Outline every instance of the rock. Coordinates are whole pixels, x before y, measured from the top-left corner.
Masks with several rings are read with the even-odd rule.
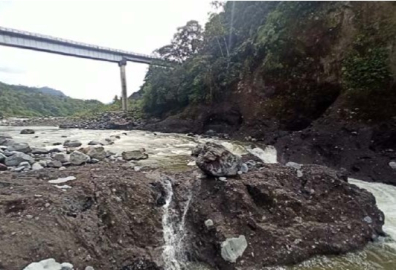
[[[106,156],[108,159],[108,157],[116,155],[117,154],[111,151],[107,150],[106,152]]]
[[[286,165],[288,167],[295,168],[293,169],[300,170],[302,168],[302,164],[300,164],[293,162],[287,162]]]
[[[7,134],[0,134],[0,145],[8,145],[9,143],[13,142],[15,141],[13,141],[11,136]]]
[[[62,171],[66,169],[66,167],[63,167],[63,166],[58,169],[61,171]]]
[[[48,161],[50,160],[39,160],[38,163],[43,167],[47,167]]]
[[[37,162],[32,165],[32,170],[35,171],[43,169],[43,166],[39,163]]]
[[[27,154],[25,153],[30,153],[32,151],[30,147],[27,143],[14,143],[10,145],[7,148],[8,151],[14,151],[21,152]]]
[[[229,262],[235,263],[238,258],[242,256],[244,252],[247,247],[247,242],[245,236],[241,235],[237,238],[227,238],[221,245],[221,255],[223,259]]]
[[[7,166],[1,163],[0,164],[0,171],[6,171],[7,170]]]
[[[93,141],[95,140],[91,141],[87,144],[90,145],[103,145],[101,142],[97,141]]]
[[[88,266],[84,269],[87,270],[93,270],[95,269],[91,266]]]
[[[396,162],[394,161],[390,162],[389,161],[389,166],[394,170],[396,170]]]
[[[73,165],[81,165],[89,161],[90,159],[91,158],[87,155],[83,153],[78,151],[74,151],[70,156],[70,163]]]
[[[207,142],[202,146],[198,146],[199,150],[192,151],[195,153],[199,153],[196,162],[198,167],[204,172],[208,175],[215,176],[232,176],[237,175],[237,173],[240,169],[242,163],[241,158],[233,154],[227,150],[224,146],[216,144],[211,142]]]
[[[88,163],[93,164],[95,164],[100,162],[100,160],[93,158],[91,158],[88,162]]]
[[[34,163],[34,159],[30,156],[26,154],[19,152],[15,152],[14,154],[10,156],[5,159],[5,165],[10,166],[17,166],[22,162],[26,161],[32,164]]]
[[[52,144],[54,145],[53,146],[63,145],[62,144],[61,142],[57,142]]]
[[[70,158],[68,157],[70,156],[65,153],[56,153],[53,157],[53,159],[59,161],[63,163],[66,162],[68,162]]]
[[[21,130],[20,134],[35,134],[35,131],[31,129],[25,129]]]
[[[209,219],[207,219],[204,224],[205,224],[206,227],[209,228],[213,226],[214,224],[213,220]]]
[[[205,135],[210,136],[215,136],[216,134],[217,133],[213,130],[207,130],[205,133]]]
[[[83,144],[80,141],[76,140],[66,140],[63,145],[66,147],[79,147]]]
[[[225,182],[227,181],[227,178],[225,177],[219,177],[219,180]]]
[[[15,167],[17,168],[12,168],[11,172],[12,171],[15,172],[21,172],[26,168],[22,167]]]
[[[365,218],[364,216],[364,220],[363,218],[364,222],[365,222],[369,224],[371,224],[373,222],[371,217],[370,216],[366,216]]]
[[[243,163],[240,168],[240,171],[243,173],[247,173],[249,169],[247,164],[245,163]]]
[[[48,149],[44,148],[32,148],[32,154],[48,154],[50,151]]]
[[[301,170],[297,170],[297,177],[299,178],[303,177],[303,174]]]
[[[6,156],[4,154],[0,153],[0,163],[4,163],[5,162]]]
[[[106,154],[105,150],[103,146],[95,147],[89,147],[89,148],[86,154],[92,158],[94,159],[101,160],[105,159],[106,155]]]
[[[19,167],[23,167],[25,170],[29,170],[31,167],[30,163],[26,161],[22,162],[19,164]]]
[[[67,176],[69,177],[60,178],[52,180],[47,181],[52,184],[56,184],[67,183],[65,182],[76,180],[76,177],[72,176]]]
[[[62,167],[62,163],[60,161],[56,160],[51,160],[47,162],[47,166],[49,167],[58,168]]]
[[[148,155],[142,150],[135,150],[131,151],[126,151],[122,152],[122,158],[125,160],[138,160],[147,159],[148,157]]]
[[[50,259],[43,260],[39,262],[35,262],[30,264],[22,270],[73,270],[73,265],[69,263],[63,263],[61,264],[56,262],[54,259],[50,258]]]

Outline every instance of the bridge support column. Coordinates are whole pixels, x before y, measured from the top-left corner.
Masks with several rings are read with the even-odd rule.
[[[126,75],[125,70],[127,61],[123,59],[123,60],[118,63],[118,64],[120,68],[121,83],[122,93],[122,109],[125,113],[128,109],[127,107],[128,105],[127,96],[127,92]]]

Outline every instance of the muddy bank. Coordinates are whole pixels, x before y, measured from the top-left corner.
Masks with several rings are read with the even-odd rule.
[[[118,163],[89,164],[82,167],[70,167],[63,171],[52,169],[22,173],[4,172],[0,173],[0,241],[0,268],[10,270],[21,269],[33,261],[51,258],[73,264],[76,269],[83,269],[88,265],[98,269],[164,269],[164,216],[167,199],[169,203],[170,226],[175,226],[171,232],[178,233],[181,218],[185,216],[184,227],[183,248],[175,251],[175,257],[180,263],[199,262],[220,269],[235,269],[297,262],[318,254],[339,254],[362,248],[370,241],[382,234],[383,214],[376,208],[374,197],[369,193],[338,178],[334,171],[319,166],[302,166],[302,177],[298,177],[295,169],[279,165],[265,165],[260,168],[252,168],[248,173],[236,178],[229,178],[224,182],[211,178],[199,179],[200,172],[195,170],[176,174],[161,171],[137,172]],[[247,247],[233,264],[222,257],[222,243],[228,238],[238,237],[243,234],[247,242]],[[66,183],[72,187],[63,192],[47,180],[74,175],[77,179]],[[163,180],[168,179],[173,193],[172,197]],[[209,218],[213,221],[212,225],[205,223]]]

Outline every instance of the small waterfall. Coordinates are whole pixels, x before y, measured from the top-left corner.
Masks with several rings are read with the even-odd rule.
[[[165,266],[165,270],[182,270],[184,265],[183,261],[184,261],[183,255],[184,251],[183,240],[185,236],[185,219],[191,202],[192,196],[192,191],[188,194],[188,199],[184,208],[181,218],[179,219],[170,206],[171,206],[173,195],[173,190],[171,181],[168,179],[164,179],[163,184],[166,194],[165,205],[163,206],[164,212],[162,217],[163,235],[165,244],[162,256],[164,261]]]

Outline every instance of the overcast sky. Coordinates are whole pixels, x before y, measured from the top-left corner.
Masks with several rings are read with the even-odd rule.
[[[29,31],[73,40],[146,54],[151,54],[153,50],[169,43],[177,27],[184,25],[189,20],[198,20],[203,26],[207,20],[210,9],[210,0],[173,0],[93,1],[86,0],[74,1],[40,1],[36,0],[14,1],[0,1],[0,26]],[[115,95],[119,95],[121,91],[119,69],[117,64],[71,57],[0,46],[0,81],[12,84],[19,84],[31,86],[47,86],[57,89],[74,98],[89,99],[93,98],[105,102],[110,102]],[[127,78],[128,94],[137,91],[142,84],[148,65],[128,62],[127,67]]]

